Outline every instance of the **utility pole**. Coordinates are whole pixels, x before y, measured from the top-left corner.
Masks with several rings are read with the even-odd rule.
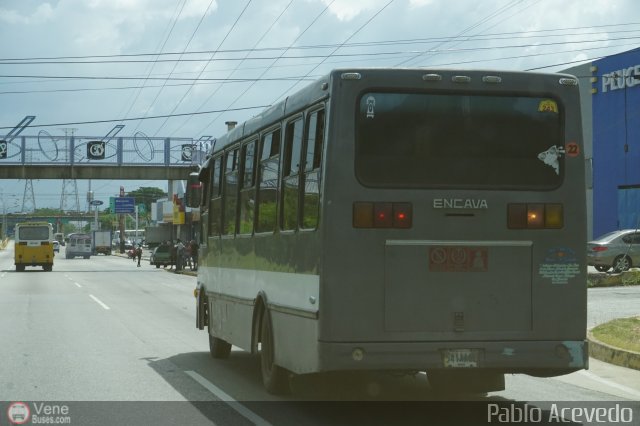
[[[119,243],[120,247],[120,254],[124,253],[125,249],[124,243],[125,241],[125,231],[124,218],[124,214],[120,213],[121,214],[118,214],[119,221],[120,239]],[[124,197],[124,187],[120,185],[120,190],[119,195],[120,197]]]

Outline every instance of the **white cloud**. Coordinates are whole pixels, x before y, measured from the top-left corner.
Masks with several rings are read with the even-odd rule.
[[[4,22],[10,24],[26,23],[26,17],[22,16],[18,12],[14,10],[0,9],[0,22]]]
[[[329,12],[333,14],[341,21],[350,21],[357,16],[364,12],[372,10],[377,10],[387,3],[388,3],[388,0],[361,0],[357,1],[349,0],[336,0],[332,2],[332,0],[321,0],[325,5],[329,5]]]
[[[35,24],[39,24],[47,21],[53,18],[54,13],[53,9],[49,3],[42,3],[30,14],[22,14],[16,10],[0,9],[0,22],[4,22],[10,24],[20,24],[24,25]]]
[[[425,6],[430,4],[434,2],[434,0],[409,0],[410,7],[415,8],[417,8]]]

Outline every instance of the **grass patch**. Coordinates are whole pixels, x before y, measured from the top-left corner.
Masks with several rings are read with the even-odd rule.
[[[640,270],[631,270],[620,274],[607,274],[603,273],[595,274],[588,274],[587,281],[588,287],[601,287],[624,286],[640,285]]]
[[[599,325],[592,330],[593,337],[602,342],[618,348],[636,352],[640,352],[640,317],[631,317],[618,319]]]

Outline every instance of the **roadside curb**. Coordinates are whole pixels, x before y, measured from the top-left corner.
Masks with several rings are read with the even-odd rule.
[[[197,277],[197,271],[185,270],[178,272],[178,274],[182,275],[186,275],[190,276]],[[115,252],[111,255],[116,256],[130,260],[130,259],[126,253],[119,253]],[[172,273],[176,273],[174,269],[170,269],[162,268],[167,272]],[[149,257],[147,256],[143,256],[140,261],[149,261]]]
[[[590,330],[587,333],[587,338],[589,342],[589,355],[594,358],[608,363],[620,366],[637,370],[640,370],[640,353],[621,349],[607,344],[596,339]]]

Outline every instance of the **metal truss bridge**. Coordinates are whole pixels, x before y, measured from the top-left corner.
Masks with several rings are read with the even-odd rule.
[[[44,130],[36,136],[22,136],[0,135],[0,179],[116,179],[139,180],[185,180],[190,172],[198,169],[208,149],[208,141],[197,141],[185,138],[163,138],[142,136],[105,138],[101,137],[69,136],[53,136]]]

